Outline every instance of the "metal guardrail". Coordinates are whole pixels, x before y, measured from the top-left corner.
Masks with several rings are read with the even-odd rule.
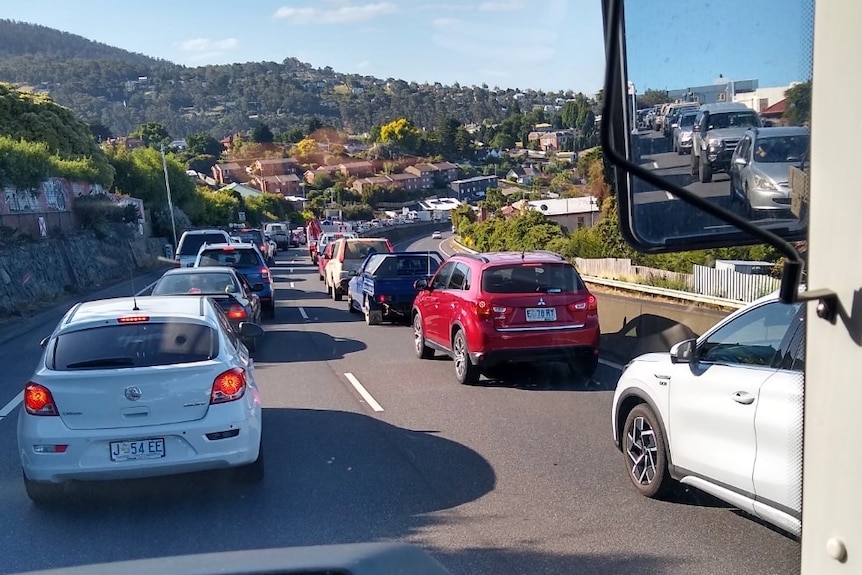
[[[749,304],[744,302],[711,296],[696,294],[679,290],[626,282],[591,276],[582,276],[583,282],[622,290],[686,301],[735,309],[740,309]],[[453,238],[451,244],[455,250],[470,253],[478,253],[477,251],[465,246]]]

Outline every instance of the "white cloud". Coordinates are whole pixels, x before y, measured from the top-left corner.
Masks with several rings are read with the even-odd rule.
[[[295,8],[288,6],[283,6],[276,11],[274,16],[294,24],[320,23],[325,24],[332,24],[367,21],[384,15],[396,13],[399,9],[393,2],[381,2],[372,4],[356,5],[346,5],[330,9],[308,8]]]
[[[233,38],[229,38],[218,40],[207,38],[195,38],[182,41],[178,44],[179,49],[185,52],[197,53],[212,52],[222,52],[231,50],[237,47],[239,43],[237,39]]]
[[[436,27],[446,27],[451,26],[458,25],[462,22],[456,19],[450,18],[438,18],[432,21],[432,25]]]
[[[494,26],[479,26],[474,23],[468,23],[461,21],[452,21],[443,26],[437,26],[431,40],[437,45],[449,51],[463,55],[478,61],[494,62],[491,66],[499,63],[500,59],[518,65],[539,65],[553,60],[557,53],[558,34],[554,31],[542,29],[531,29]],[[512,42],[510,38],[519,38],[518,42]]]
[[[481,3],[478,8],[482,11],[515,11],[524,9],[527,5],[526,0],[494,0],[492,1],[486,1]]]
[[[235,38],[216,39],[206,38],[192,38],[180,42],[175,45],[178,50],[183,53],[183,57],[186,61],[193,62],[210,62],[231,51],[239,46],[239,41]]]

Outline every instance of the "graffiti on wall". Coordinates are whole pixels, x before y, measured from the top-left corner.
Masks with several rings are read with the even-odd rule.
[[[57,212],[70,212],[74,198],[86,195],[102,194],[106,192],[100,185],[83,182],[71,182],[62,178],[51,178],[46,180],[35,189],[19,189],[11,187],[4,188],[0,197],[0,214],[11,214]]]

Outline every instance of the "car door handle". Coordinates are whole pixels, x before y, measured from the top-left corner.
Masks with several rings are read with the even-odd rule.
[[[741,404],[745,405],[749,405],[753,403],[755,399],[755,397],[747,392],[741,391],[736,391],[732,396],[733,400]]]

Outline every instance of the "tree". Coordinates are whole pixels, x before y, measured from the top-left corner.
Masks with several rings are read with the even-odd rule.
[[[208,133],[197,133],[186,136],[186,152],[188,156],[213,156],[217,158],[221,155],[224,150],[223,144]]]
[[[317,152],[318,150],[318,146],[316,140],[309,138],[305,138],[297,143],[291,150],[291,155],[302,157],[307,157]]]
[[[415,152],[419,143],[420,133],[418,129],[408,120],[403,117],[381,126],[380,131],[380,140],[385,144],[391,144],[401,151],[409,154]]]
[[[305,134],[307,136],[312,136],[315,132],[323,127],[322,121],[316,115],[309,120]]]
[[[638,109],[651,107],[655,105],[671,102],[671,99],[668,95],[667,91],[652,89],[648,89],[637,98],[637,105]]]
[[[128,135],[133,138],[140,138],[147,147],[159,148],[162,145],[166,145],[170,143],[172,139],[166,128],[163,124],[155,122],[150,122],[141,125]]]
[[[271,143],[274,141],[274,137],[273,133],[267,124],[263,123],[258,123],[252,130],[250,136],[251,141],[257,143]]]
[[[809,80],[792,87],[785,92],[785,96],[787,100],[787,105],[783,114],[782,118],[786,119],[791,125],[802,125],[810,121],[811,115],[811,101],[812,81]]]
[[[113,137],[112,133],[109,127],[102,123],[98,121],[88,123],[89,127],[91,133],[97,142],[103,142],[107,141]]]

